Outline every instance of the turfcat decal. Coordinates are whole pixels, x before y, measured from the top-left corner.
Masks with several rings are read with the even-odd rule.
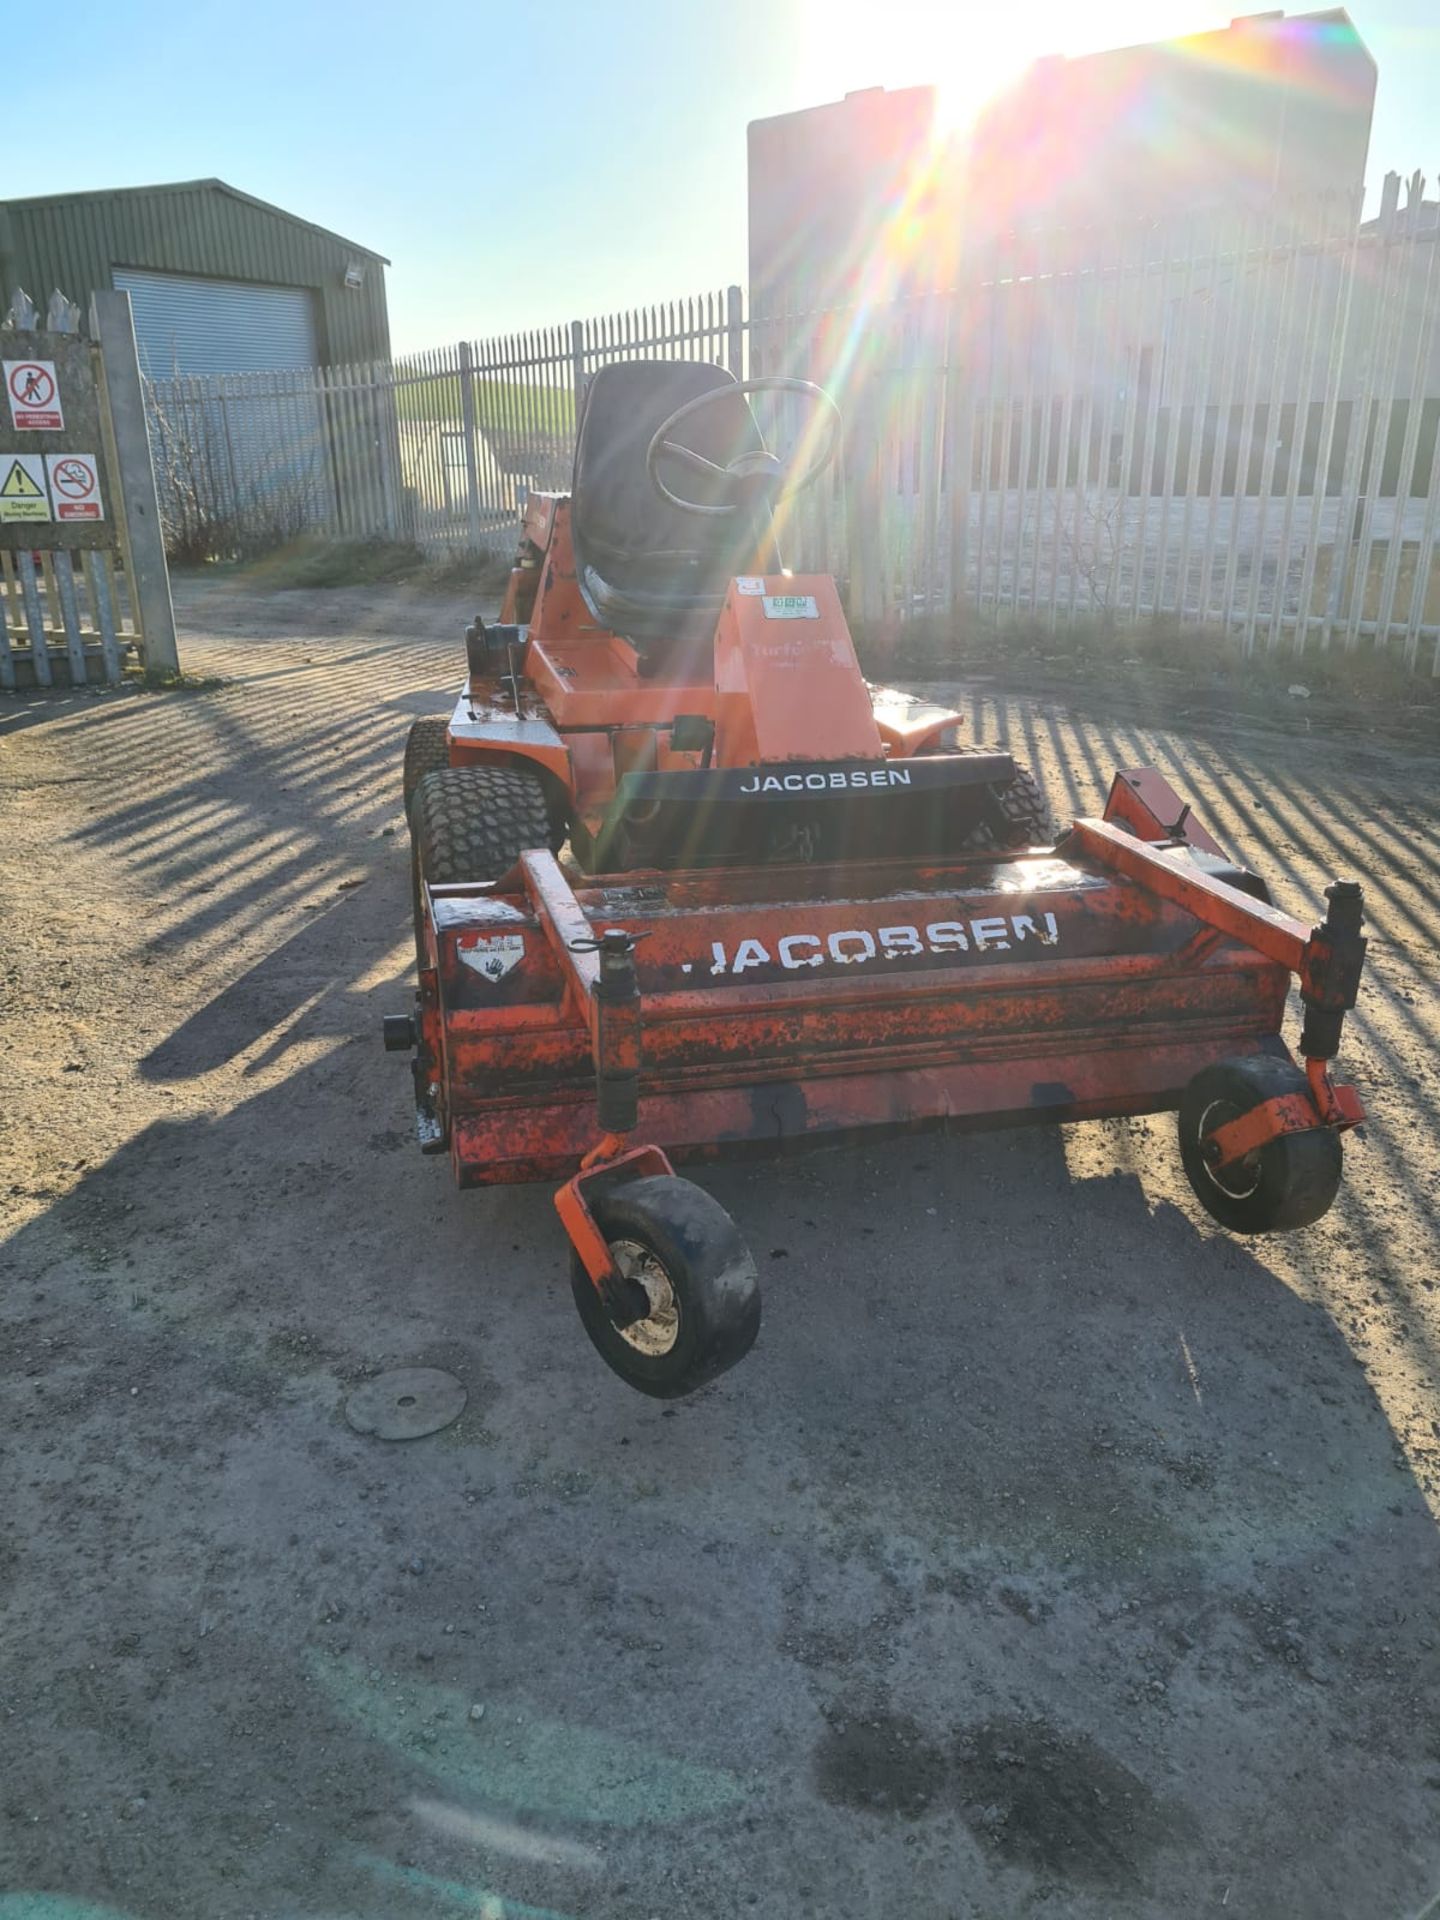
[[[921,926],[904,925],[837,931],[824,935],[799,932],[778,939],[773,954],[761,939],[741,938],[732,951],[723,941],[711,943],[711,976],[738,975],[752,968],[776,965],[790,971],[820,966],[827,960],[842,965],[911,958],[921,955],[1007,951],[1030,940],[1045,948],[1059,945],[1059,930],[1055,914],[984,916],[966,921],[940,920]]]
[[[776,775],[755,775],[749,780],[738,783],[735,790],[741,794],[796,793],[808,791],[827,791],[836,789],[906,787],[912,784],[911,771],[906,769],[880,767],[871,769],[858,769]]]

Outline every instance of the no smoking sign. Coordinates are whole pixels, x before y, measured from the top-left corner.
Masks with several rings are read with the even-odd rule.
[[[1,363],[14,429],[18,431],[63,431],[64,421],[54,360],[6,360]]]
[[[46,462],[50,493],[56,522],[98,522],[104,518],[96,455],[68,453],[47,455]]]

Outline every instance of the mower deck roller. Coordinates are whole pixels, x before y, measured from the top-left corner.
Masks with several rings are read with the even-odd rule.
[[[756,1267],[733,1220],[672,1165],[929,1127],[966,1128],[1178,1109],[1182,1163],[1204,1206],[1230,1230],[1251,1233],[1308,1225],[1330,1206],[1341,1174],[1340,1135],[1364,1117],[1355,1094],[1329,1077],[1364,960],[1359,887],[1332,885],[1324,920],[1307,930],[1222,850],[1165,780],[1146,768],[1117,773],[1103,814],[1053,836],[1035,782],[1005,754],[961,750],[961,716],[866,687],[832,582],[781,572],[769,515],[825,464],[813,459],[800,480],[761,443],[744,394],[720,369],[632,363],[596,374],[581,421],[574,496],[532,497],[501,623],[467,635],[470,674],[447,728],[422,721],[407,756],[419,970],[418,1013],[386,1021],[386,1045],[413,1052],[419,1140],[448,1155],[461,1186],[555,1180],[581,1320],[608,1365],[639,1390],[664,1397],[692,1391],[746,1353],[760,1325]],[[1298,1066],[1279,1036],[1292,977],[1306,1006]],[[707,530],[686,550],[687,515]],[[754,384],[814,396],[800,382]]]

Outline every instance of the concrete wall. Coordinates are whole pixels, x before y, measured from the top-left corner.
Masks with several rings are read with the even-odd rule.
[[[1342,9],[1295,17],[1261,15],[1216,32],[1068,60],[1044,59],[988,108],[972,130],[943,147],[934,137],[934,89],[869,90],[827,105],[751,124],[749,147],[751,307],[762,312],[814,310],[898,287],[945,287],[979,273],[1000,236],[1038,228],[1067,230],[1074,259],[1101,251],[1105,228],[1122,221],[1183,222],[1205,208],[1232,217],[1281,197],[1331,195],[1344,207],[1363,185],[1376,80],[1375,63]]]

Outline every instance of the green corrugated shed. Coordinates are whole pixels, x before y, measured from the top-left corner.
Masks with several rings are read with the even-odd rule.
[[[384,274],[386,257],[214,179],[0,202],[0,292],[23,286],[41,307],[56,286],[86,309],[91,290],[115,287],[117,270],[135,269],[252,286],[305,289],[313,296],[315,350],[321,365],[388,358],[390,350]]]

